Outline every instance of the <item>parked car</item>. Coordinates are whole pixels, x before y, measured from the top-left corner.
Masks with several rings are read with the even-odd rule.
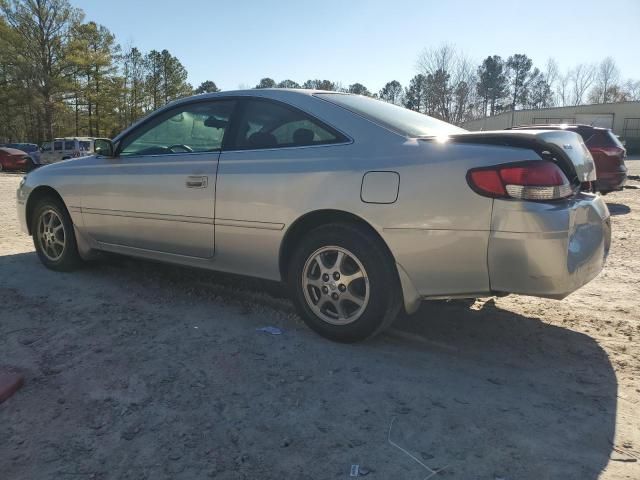
[[[18,215],[24,231],[32,235],[39,258],[46,267],[67,272],[99,250],[282,281],[286,284],[302,318],[313,330],[333,340],[352,342],[370,337],[388,326],[402,307],[411,314],[426,299],[461,298],[513,293],[561,299],[599,275],[611,243],[609,213],[601,196],[579,191],[581,183],[595,179],[595,166],[579,135],[569,131],[529,131],[469,132],[433,118],[391,104],[352,94],[305,90],[263,89],[200,95],[169,104],[121,133],[114,140],[96,139],[96,155],[37,169],[26,177],[18,189]]]
[[[0,171],[31,171],[35,166],[30,156],[25,151],[7,147],[0,147]]]
[[[29,143],[11,143],[6,145],[7,147],[12,148],[26,152],[33,161],[34,165],[39,166],[41,163],[41,158],[40,149],[37,144]]]
[[[41,150],[41,160],[43,164],[48,164],[73,158],[77,158],[90,155],[94,153],[94,139],[90,137],[75,137],[71,138],[57,138],[50,142],[43,143]]]
[[[627,168],[624,161],[626,150],[623,143],[610,129],[585,125],[573,125],[556,124],[552,125],[532,125],[512,127],[513,130],[549,129],[571,131],[578,133],[583,139],[595,162],[597,179],[593,186],[594,190],[603,194],[622,189],[627,180]]]

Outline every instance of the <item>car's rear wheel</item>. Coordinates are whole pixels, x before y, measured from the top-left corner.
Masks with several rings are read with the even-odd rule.
[[[296,248],[291,261],[288,276],[289,285],[297,308],[302,318],[311,329],[331,340],[343,342],[356,342],[371,337],[385,329],[395,318],[401,307],[401,295],[398,278],[393,260],[377,238],[364,228],[350,224],[334,224],[318,227],[305,236]]]
[[[65,207],[58,199],[48,197],[39,201],[35,208],[31,228],[35,249],[42,263],[50,269],[58,271],[71,271],[78,267],[81,263],[71,219]]]

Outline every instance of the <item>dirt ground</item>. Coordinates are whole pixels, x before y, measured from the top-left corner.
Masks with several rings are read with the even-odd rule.
[[[460,302],[425,304],[417,314],[399,320],[390,332],[362,345],[340,345],[326,341],[305,328],[277,285],[112,256],[70,275],[47,271],[37,260],[30,238],[18,231],[14,195],[21,175],[2,174],[0,180],[0,366],[25,373],[26,382],[22,390],[0,406],[0,479],[348,479],[353,465],[360,465],[360,474],[375,479],[579,479],[640,479],[640,181],[630,181],[628,189],[605,197],[613,216],[613,245],[606,269],[596,280],[561,302],[516,296],[479,300],[470,307]],[[277,337],[256,330],[268,325],[284,331]],[[628,162],[634,175],[640,175],[640,161]]]

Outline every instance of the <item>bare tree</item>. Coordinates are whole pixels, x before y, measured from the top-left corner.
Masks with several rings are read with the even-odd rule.
[[[425,76],[427,85],[427,113],[441,118],[451,123],[460,124],[469,117],[473,106],[471,102],[472,92],[475,91],[476,77],[474,65],[464,54],[452,45],[444,44],[437,48],[426,49],[419,55],[416,65],[418,71]]]
[[[612,87],[617,86],[619,79],[619,72],[612,57],[607,57],[598,65],[597,74],[597,79],[596,88],[598,93],[596,102],[601,103],[606,103],[611,101],[612,94],[613,94]],[[618,90],[618,88],[613,90]]]
[[[640,80],[634,80],[630,79],[624,84],[623,88],[627,95],[627,99],[630,101],[640,101]]]
[[[557,91],[557,85],[560,76],[559,71],[558,64],[554,58],[548,58],[546,66],[544,73],[544,77],[548,84],[551,89],[551,105],[554,106],[558,104]]]
[[[573,105],[579,105],[583,103],[583,98],[590,87],[593,83],[595,78],[596,70],[593,65],[583,64],[578,64],[571,72],[571,80],[573,88]]]
[[[567,71],[563,74],[559,74],[556,85],[556,93],[558,101],[561,106],[567,106],[570,102],[571,90],[570,86],[571,80],[571,71]]]

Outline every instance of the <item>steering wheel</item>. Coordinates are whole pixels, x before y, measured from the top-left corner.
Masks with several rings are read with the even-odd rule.
[[[166,147],[173,153],[179,153],[174,151],[174,148],[177,148],[182,149],[188,153],[193,153],[193,149],[190,147],[186,145],[182,144],[176,144]]]

